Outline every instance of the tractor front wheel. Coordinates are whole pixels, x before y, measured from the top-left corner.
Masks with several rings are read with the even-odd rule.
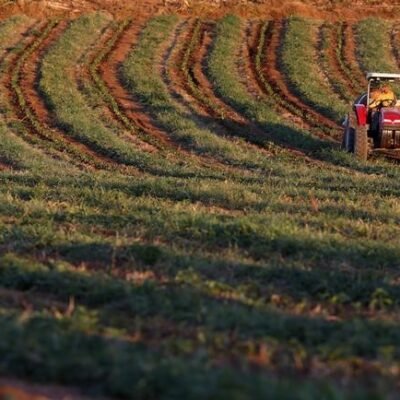
[[[354,141],[354,153],[358,159],[362,161],[366,161],[368,156],[368,152],[369,146],[368,140],[367,127],[365,126],[359,126],[355,128]]]
[[[351,118],[351,116],[348,116],[347,122],[345,128],[343,132],[342,145],[342,149],[348,152],[353,153],[354,151],[354,131],[355,133],[354,124],[354,118]]]

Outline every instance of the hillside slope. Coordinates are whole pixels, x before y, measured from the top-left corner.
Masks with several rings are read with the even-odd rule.
[[[397,160],[376,157],[363,164],[339,149],[342,118],[353,98],[365,90],[364,72],[371,68],[397,70],[400,60],[399,23],[378,19],[334,22],[300,17],[273,19],[246,19],[231,15],[218,19],[162,15],[147,20],[113,19],[109,13],[87,13],[75,19],[38,19],[17,15],[0,23],[0,375],[32,383],[65,386],[65,394],[83,392],[83,396],[129,399],[396,399],[400,372],[399,294],[400,172]]]

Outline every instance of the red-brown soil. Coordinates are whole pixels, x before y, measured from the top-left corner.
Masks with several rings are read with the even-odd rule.
[[[256,99],[269,97],[269,94],[264,85],[261,79],[260,73],[257,69],[255,59],[261,38],[262,22],[249,22],[246,28],[246,40],[243,40],[243,45],[241,51],[241,61],[242,75],[248,90]],[[302,129],[312,129],[312,125],[306,122],[304,118],[301,118],[290,111],[277,102],[276,104],[275,104],[280,116]],[[268,79],[269,70],[273,68],[273,63],[276,55],[275,53],[271,54],[269,49],[265,49],[265,53],[272,58],[270,59],[266,59],[264,63],[267,71],[265,77]]]
[[[262,73],[264,77],[277,95],[285,101],[280,104],[284,108],[286,103],[298,110],[300,110],[307,122],[316,128],[322,125],[331,129],[338,129],[338,125],[326,117],[317,112],[310,106],[306,104],[292,92],[288,85],[285,77],[279,64],[279,49],[284,27],[282,21],[272,21],[266,33],[264,52],[264,59]],[[326,135],[321,132],[313,132],[326,139]],[[290,109],[286,110],[290,113]]]
[[[110,0],[16,0],[7,2],[0,8],[0,16],[7,16],[22,12],[35,17],[47,17],[57,15],[74,17],[82,13],[97,10],[103,10],[118,18],[132,17],[136,20],[165,13],[177,13],[187,16],[192,16],[220,17],[228,13],[235,13],[244,17],[257,18],[280,18],[295,14],[315,18],[319,18],[333,21],[346,19],[355,20],[369,16],[381,16],[387,18],[395,19],[399,17],[400,11],[397,4],[388,2],[372,4],[365,0],[332,2],[324,0],[291,0],[283,2],[279,0],[148,0],[132,1]]]
[[[326,24],[320,27],[320,40],[322,40],[322,29],[325,28],[328,36],[329,43],[330,45],[323,49],[319,45],[319,49],[320,56],[325,56],[329,64],[329,71],[325,71],[324,75],[329,83],[333,91],[345,101],[347,100],[339,91],[335,89],[335,81],[340,83],[347,91],[349,96],[356,98],[360,94],[353,81],[349,82],[345,71],[339,57],[340,46],[337,26],[335,25]]]
[[[136,172],[133,168],[120,165],[113,160],[106,156],[98,153],[85,144],[78,141],[59,129],[54,122],[53,118],[40,94],[37,86],[39,78],[42,58],[48,49],[62,34],[68,26],[68,21],[62,21],[55,27],[26,61],[20,71],[20,86],[23,92],[27,105],[43,129],[47,131],[50,135],[62,140],[66,145],[67,149],[75,150],[69,154],[69,160],[80,167],[90,167],[112,169],[116,168],[121,170],[122,172],[131,174]],[[17,115],[24,121],[29,131],[39,136],[50,144],[47,137],[42,137],[42,133],[36,129],[25,114],[25,110],[21,108],[16,100],[15,102],[16,94],[12,91],[10,81],[7,86],[11,89],[11,94]],[[73,159],[73,155],[77,153],[84,154],[89,161],[83,163],[81,159]],[[11,80],[11,73],[16,66],[18,60],[18,56],[11,66],[9,75]],[[24,51],[36,42],[33,38]],[[40,29],[45,29],[47,25],[43,25]],[[61,156],[65,157],[64,152]]]
[[[215,93],[212,84],[208,79],[205,72],[207,59],[213,39],[214,31],[214,27],[213,23],[207,23],[203,22],[200,28],[200,39],[191,53],[187,65],[182,65],[184,55],[193,37],[193,26],[189,27],[179,39],[179,42],[184,44],[177,52],[173,52],[172,57],[169,63],[169,77],[168,86],[172,88],[176,93],[189,102],[191,107],[201,115],[212,120],[220,126],[221,133],[227,136],[235,135],[247,138],[251,141],[251,137],[255,135],[259,137],[265,136],[265,132],[253,124],[246,118],[237,112],[220,98]],[[185,67],[189,76],[188,80],[184,69]],[[192,83],[188,82],[189,78]],[[191,86],[194,85],[195,89]]]
[[[37,88],[37,81],[42,57],[47,48],[60,36],[65,29],[68,23],[66,21],[61,23],[51,31],[49,35],[45,38],[38,48],[24,64],[20,72],[20,86],[23,92],[27,105],[34,114],[41,125],[53,135],[57,135],[65,141],[69,146],[73,146],[80,152],[88,154],[94,159],[102,163],[107,160],[99,156],[82,144],[74,140],[52,126],[51,118],[42,98],[38,93]],[[10,80],[6,86],[10,89],[10,95],[15,108],[16,113],[20,119],[24,121],[29,131],[39,136],[42,136],[29,121],[29,119],[25,114],[25,110],[21,108],[16,99],[16,92],[14,94]],[[9,75],[9,79],[11,79],[11,75],[15,68],[19,58],[23,55],[23,51],[19,57],[16,57],[10,68]],[[24,50],[27,51],[35,42],[34,35]],[[42,24],[38,29],[45,30],[46,24]],[[82,165],[79,161],[77,165]],[[47,138],[41,138],[47,141]]]
[[[131,23],[123,33],[117,42],[116,45],[99,69],[102,77],[110,92],[121,110],[125,115],[137,128],[142,130],[146,134],[156,139],[160,147],[178,147],[171,140],[166,132],[156,126],[142,104],[134,99],[133,95],[124,87],[121,81],[121,76],[120,69],[124,60],[125,60],[135,43],[136,39],[140,33],[141,25],[136,23]]]
[[[364,74],[361,69],[357,58],[356,51],[356,43],[352,24],[348,23],[343,23],[342,52],[342,61],[346,67],[351,73],[351,75],[347,74],[347,81],[352,82],[356,89],[358,89],[360,95],[365,90],[366,84],[366,80]]]
[[[96,85],[96,83],[91,69],[96,61],[97,56],[102,53],[104,47],[108,48],[108,44],[114,42],[114,36],[117,33],[110,24],[105,30],[101,36],[85,55],[86,62],[84,61],[79,64],[76,69],[76,79],[78,83],[78,87],[82,89],[87,82],[91,82],[92,85]],[[116,125],[120,127],[121,135],[122,137],[144,152],[153,152],[157,150],[155,146],[142,140],[137,136],[136,132],[139,128],[132,130],[131,124],[126,124],[124,119],[111,107],[105,101],[101,111],[107,119],[112,119]],[[111,75],[118,72],[116,70],[108,68],[117,66],[113,65],[106,67],[103,64],[104,74],[111,79]],[[104,54],[104,59],[108,58],[110,52],[114,50],[113,46],[109,53]],[[96,66],[95,75],[99,73],[99,66]]]
[[[114,48],[99,69],[102,77],[110,92],[120,109],[129,120],[139,129],[145,134],[151,136],[158,142],[161,149],[171,150],[175,151],[177,157],[183,156],[205,167],[228,169],[233,169],[233,167],[223,164],[214,159],[204,155],[197,155],[173,140],[168,133],[156,124],[146,108],[135,96],[126,89],[121,79],[120,67],[134,46],[142,28],[141,24],[135,23],[131,23],[118,40]],[[166,54],[168,49],[163,49]]]
[[[44,385],[31,384],[13,379],[0,378],[0,400],[89,400],[89,398],[82,395],[79,390],[68,388],[64,388],[51,385],[42,386]]]

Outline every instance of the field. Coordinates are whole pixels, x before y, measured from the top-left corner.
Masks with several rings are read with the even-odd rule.
[[[0,377],[0,393],[14,393],[15,398],[39,385],[51,388],[48,398],[61,399],[60,389],[74,398],[107,399],[297,399],[310,400],[398,399],[400,371],[400,171],[398,161],[376,156],[363,163],[340,150],[341,123],[351,101],[365,90],[365,71],[398,72],[400,60],[400,26],[397,22],[375,18],[338,22],[300,17],[259,20],[230,15],[217,19],[162,15],[146,20],[115,19],[105,13],[87,13],[75,19],[37,19],[17,14],[0,22]]]

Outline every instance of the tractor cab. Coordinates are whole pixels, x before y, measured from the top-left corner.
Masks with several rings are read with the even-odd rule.
[[[369,72],[366,77],[368,83],[367,92],[359,96],[353,104],[352,109],[345,118],[342,144],[342,148],[349,152],[354,153],[360,160],[366,160],[370,152],[382,150],[400,150],[400,102],[396,100],[400,92],[400,74]]]

